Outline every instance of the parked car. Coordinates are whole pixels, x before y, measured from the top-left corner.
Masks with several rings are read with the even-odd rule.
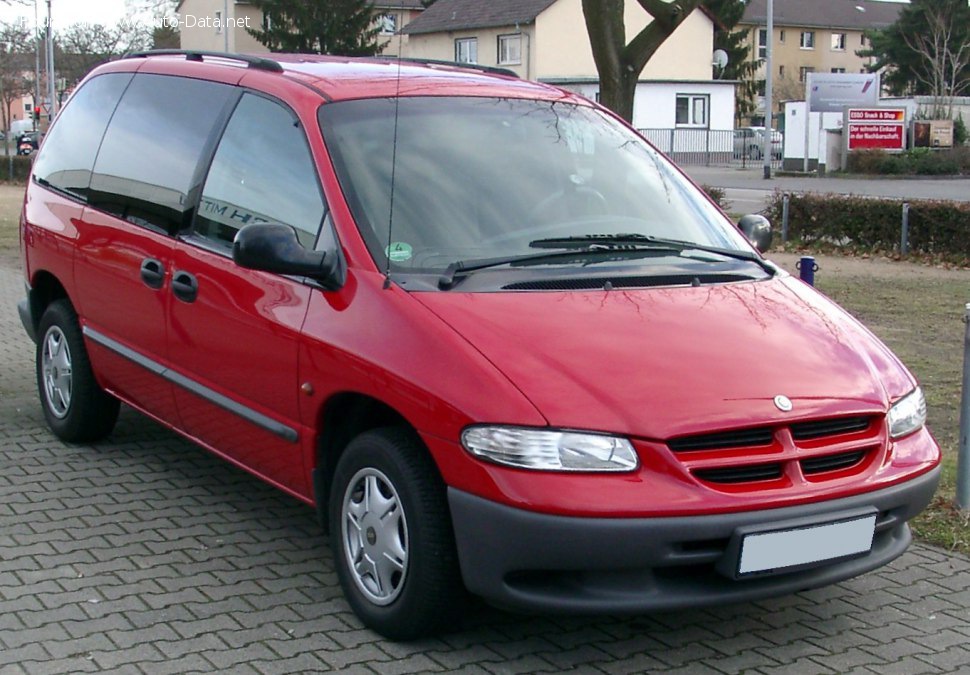
[[[741,127],[734,130],[734,157],[757,160],[763,158],[764,127]],[[781,132],[772,129],[771,135],[772,159],[781,159],[783,152],[783,136]]]
[[[907,521],[927,505],[939,480],[940,449],[925,426],[925,400],[915,379],[880,341],[840,307],[758,254],[770,241],[770,226],[758,215],[734,224],[690,180],[618,118],[572,92],[471,66],[276,54],[272,58],[162,51],[129,56],[94,69],[64,107],[32,166],[21,226],[26,297],[18,308],[26,331],[35,341],[39,398],[48,426],[64,442],[91,442],[110,434],[123,402],[317,509],[329,535],[334,565],[350,605],[366,625],[394,639],[415,638],[447,625],[461,608],[465,589],[503,607],[554,612],[634,612],[748,601],[832,583],[879,567],[901,555],[911,541]]]

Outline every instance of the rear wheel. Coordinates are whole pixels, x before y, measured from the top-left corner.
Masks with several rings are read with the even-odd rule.
[[[417,440],[404,430],[387,428],[366,432],[352,441],[338,461],[330,495],[330,522],[331,544],[339,579],[349,603],[364,624],[390,639],[407,640],[429,635],[444,626],[455,616],[464,593],[461,583],[444,486],[431,459]]]
[[[49,427],[61,439],[68,442],[87,442],[97,440],[109,434],[114,427],[119,411],[119,401],[101,390],[94,378],[75,311],[67,300],[58,300],[48,306],[41,318],[36,355],[36,371],[39,394],[44,414]]]

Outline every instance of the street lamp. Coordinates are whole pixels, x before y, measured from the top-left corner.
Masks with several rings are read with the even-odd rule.
[[[768,0],[767,5],[766,67],[765,101],[765,122],[762,143],[763,175],[764,179],[771,179],[772,137],[773,98],[772,83],[773,76],[772,63],[773,21],[773,0]]]
[[[47,0],[47,7],[48,13],[46,29],[47,53],[47,75],[49,110],[49,121],[52,121],[56,113],[56,105],[54,72],[54,53],[52,35],[52,27],[51,0]]]

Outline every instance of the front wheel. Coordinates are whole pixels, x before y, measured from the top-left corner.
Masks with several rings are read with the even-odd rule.
[[[36,372],[39,394],[45,418],[52,431],[62,440],[69,442],[84,442],[100,440],[114,428],[119,412],[119,401],[99,388],[92,372],[75,311],[67,300],[57,300],[49,305],[41,317],[36,356]]]
[[[444,485],[433,462],[418,441],[404,430],[387,428],[366,432],[352,441],[338,461],[330,495],[329,513],[332,550],[339,579],[349,604],[365,625],[391,639],[408,640],[430,635],[454,617],[464,593],[461,582]]]

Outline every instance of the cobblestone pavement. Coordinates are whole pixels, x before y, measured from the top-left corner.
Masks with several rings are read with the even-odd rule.
[[[344,671],[389,674],[419,672],[510,673],[563,672],[646,673],[893,673],[968,672],[970,658],[970,560],[918,544],[889,568],[835,586],[765,602],[631,618],[521,617],[475,605],[457,629],[437,639],[408,644],[393,644],[362,628],[341,596],[328,549],[311,510],[126,409],[111,440],[92,446],[65,446],[45,429],[34,391],[31,347],[16,317],[15,302],[23,292],[18,269],[9,256],[0,263],[0,673],[72,673],[100,671],[158,674],[219,671],[253,673]]]

